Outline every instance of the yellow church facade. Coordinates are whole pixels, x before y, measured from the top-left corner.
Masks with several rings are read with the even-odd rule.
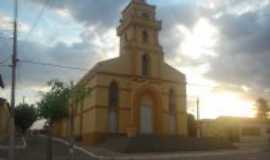
[[[76,86],[77,90],[80,88],[87,92],[78,102],[71,98],[71,102],[70,111],[72,111],[74,116],[74,135],[81,138],[82,142],[93,144],[98,142],[111,134],[118,134],[131,137],[142,134],[151,134],[163,136],[176,135],[183,136],[187,135],[187,120],[186,97],[186,80],[185,75],[173,68],[164,61],[164,53],[162,48],[159,43],[159,33],[161,29],[161,21],[156,20],[155,6],[150,5],[143,0],[132,0],[126,8],[122,12],[122,17],[119,25],[117,29],[117,33],[120,39],[120,56],[116,58],[98,63],[79,82]],[[68,120],[57,121],[55,131],[57,135],[64,136],[68,135]]]

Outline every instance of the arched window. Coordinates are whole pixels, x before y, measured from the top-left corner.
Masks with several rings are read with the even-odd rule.
[[[147,43],[149,39],[149,36],[147,31],[145,29],[142,33],[142,35],[143,43]]]
[[[119,99],[119,91],[118,84],[115,82],[111,82],[110,86],[109,87],[109,110],[116,110],[117,105],[118,107]]]
[[[146,54],[145,53],[142,57],[142,75],[145,76],[149,76],[150,72],[150,59],[148,55]]]
[[[169,94],[169,113],[172,115],[176,114],[176,106],[175,97],[175,93],[173,89],[170,89]]]

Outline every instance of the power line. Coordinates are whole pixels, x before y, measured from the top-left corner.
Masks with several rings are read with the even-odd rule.
[[[30,60],[21,60],[20,58],[19,62],[24,63],[32,64],[37,65],[47,66],[59,68],[66,69],[75,70],[84,71],[88,71],[88,69],[77,67],[71,66],[61,65],[49,63],[42,62],[38,62]]]
[[[6,65],[0,64],[0,67],[12,67],[10,65]]]
[[[33,32],[37,26],[46,9],[50,8],[50,4],[51,0],[46,0],[46,1],[43,5],[43,7],[38,14],[35,20],[34,21],[34,22],[31,28],[27,34],[26,33],[25,40],[27,40]]]
[[[85,71],[89,71],[89,69],[85,68],[77,67],[75,66],[61,65],[51,63],[43,62],[39,62],[31,60],[28,60],[20,59],[19,62],[27,64],[31,64],[35,65],[46,66],[57,68],[65,69],[70,70]],[[181,82],[188,86],[193,86],[199,88],[197,87],[204,88],[210,88],[214,89],[223,88],[233,88],[239,90],[241,90],[241,88],[234,86],[236,87],[232,86],[216,86],[204,84],[197,84],[195,83]],[[10,67],[9,65],[5,65],[4,67]]]
[[[39,62],[31,60],[28,60],[20,59],[19,62],[24,63],[36,65],[39,65],[53,67],[67,69],[74,70],[85,71],[89,71],[89,69],[78,67],[73,66],[61,65],[50,63],[43,62]],[[204,87],[212,88],[216,88],[216,87],[208,85],[199,84],[191,83],[184,83],[187,85],[197,86]]]
[[[0,39],[13,39],[13,37],[6,37],[0,36]]]
[[[89,71],[89,69],[85,68],[78,67],[74,66],[60,65],[51,63],[43,62],[39,62],[31,60],[28,60],[20,59],[19,62],[23,63],[36,65],[47,66],[57,68],[72,70],[85,71]],[[211,88],[215,89],[220,88],[224,88],[223,86],[216,86],[204,84],[198,84],[194,83],[182,82],[189,86],[193,86],[205,88]],[[235,88],[236,90],[236,87],[229,87],[231,88]],[[228,87],[224,87],[226,88]],[[240,89],[239,87],[238,89]]]

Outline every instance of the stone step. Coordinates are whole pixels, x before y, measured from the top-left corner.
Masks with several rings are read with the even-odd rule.
[[[129,138],[124,136],[118,135],[111,135],[102,143],[97,146],[111,150],[115,152],[126,153],[138,153],[161,152],[168,152],[191,151],[201,151],[210,150],[229,149],[236,148],[232,144],[224,140],[215,138],[201,138],[203,139],[185,137],[173,136],[160,137],[153,135],[140,135],[133,138]]]

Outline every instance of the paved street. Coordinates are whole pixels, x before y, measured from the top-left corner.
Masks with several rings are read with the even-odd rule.
[[[254,152],[254,151],[249,153],[237,152],[226,151],[226,152],[216,155],[218,154],[210,154],[212,155],[204,154],[199,154],[198,152],[193,154],[189,153],[188,154],[184,154],[183,157],[179,158],[180,157],[176,158],[171,157],[165,159],[172,160],[269,160],[270,154],[270,152],[263,151],[259,152]],[[26,149],[17,151],[16,156],[16,160],[45,160],[46,148],[46,139],[44,138],[36,137],[32,137],[26,139],[28,143],[28,147]],[[68,150],[67,146],[57,142],[53,142],[53,151],[54,159],[52,160],[68,160]],[[94,158],[91,158],[84,154],[77,151],[75,153],[75,160],[94,160]],[[7,156],[7,151],[0,150],[0,159],[2,158],[6,158]],[[148,156],[147,160],[151,159]],[[161,159],[166,160],[163,158],[159,158]]]
[[[45,138],[36,137],[32,137],[30,138],[26,138],[28,145],[26,149],[22,150],[18,150],[16,154],[16,160],[44,160],[46,159],[45,154],[46,156],[46,143],[47,143]],[[54,142],[53,143],[53,160],[68,160],[68,147],[60,143]],[[76,151],[75,154],[75,160],[95,160],[91,158],[90,158],[86,155],[82,153],[80,153]],[[7,156],[7,151],[0,150],[0,159],[2,158],[6,158]]]

